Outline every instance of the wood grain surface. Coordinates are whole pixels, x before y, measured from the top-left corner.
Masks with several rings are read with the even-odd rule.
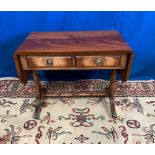
[[[77,66],[82,66],[80,67],[84,66],[91,67],[97,66],[95,67],[100,66],[107,67],[111,67],[118,66],[116,67],[120,66],[120,60],[121,56],[114,56],[110,55],[112,56],[80,56],[76,57],[76,62]]]
[[[57,55],[86,55],[84,54],[89,55],[95,54],[93,55],[99,55],[111,52],[124,53],[128,53],[132,52],[131,48],[130,48],[117,31],[82,31],[78,32],[36,32],[30,33],[30,34],[16,51],[18,54],[23,55],[40,55],[44,54]]]
[[[72,58],[70,57],[47,57],[41,56],[43,57],[37,56],[39,57],[35,56],[28,56],[27,59],[29,68],[30,67],[34,67],[42,69],[42,68],[46,68],[61,67],[72,67],[73,63],[72,65]],[[49,62],[51,63],[48,63]]]
[[[14,58],[18,74],[18,76],[22,83],[26,84],[29,78],[30,74],[32,70],[37,70],[41,69],[48,70],[85,70],[108,69],[119,69],[120,76],[122,81],[127,81],[129,76],[132,60],[134,55],[132,50],[117,31],[77,31],[75,32],[31,32],[28,36],[15,52],[14,54]],[[50,65],[47,66],[47,64],[44,58],[37,59],[31,59],[29,63],[27,57],[56,57],[58,56],[63,57],[68,56],[72,58],[72,65],[70,68],[71,59],[64,60],[64,59],[59,60],[55,61],[51,60],[54,66]],[[111,55],[113,57],[108,57],[108,59],[103,59],[108,61],[104,61],[103,66],[101,63],[95,66],[96,62],[96,57],[103,57],[107,55]],[[117,54],[121,56],[121,60],[119,62],[120,65],[117,65],[119,58],[116,58]],[[79,57],[80,61],[75,58]]]

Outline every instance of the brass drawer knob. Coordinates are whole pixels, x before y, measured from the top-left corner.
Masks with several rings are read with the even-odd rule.
[[[103,65],[103,59],[101,58],[97,58],[95,62],[97,66],[99,66]]]
[[[53,61],[51,59],[47,59],[49,60],[46,60],[46,64],[49,65],[53,65]]]

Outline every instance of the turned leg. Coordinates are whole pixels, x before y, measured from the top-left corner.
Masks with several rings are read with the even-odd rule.
[[[35,88],[36,94],[36,103],[35,110],[33,118],[35,119],[39,119],[42,106],[42,88],[39,76],[38,71],[33,71],[33,76]]]
[[[111,76],[110,79],[109,92],[110,90],[109,94],[110,92],[110,105],[112,116],[115,120],[117,118],[116,109],[115,111],[114,97],[115,90],[116,76],[116,70],[112,70]]]

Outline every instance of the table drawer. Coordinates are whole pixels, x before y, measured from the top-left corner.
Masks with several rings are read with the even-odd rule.
[[[126,59],[127,55],[125,54],[121,55],[114,55],[98,56],[77,56],[76,59],[76,66],[81,67],[99,67],[112,68],[110,67],[119,68],[125,68],[126,63]]]
[[[28,67],[35,68],[47,68],[62,67],[72,67],[72,58],[70,57],[47,57],[39,56],[41,57],[37,56],[39,57],[33,56],[29,56],[27,57]]]

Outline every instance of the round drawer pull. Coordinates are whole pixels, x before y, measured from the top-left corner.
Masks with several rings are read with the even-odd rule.
[[[95,62],[97,66],[99,66],[103,64],[103,59],[101,58],[97,58]]]
[[[49,65],[53,65],[53,61],[49,59],[47,61],[46,59],[46,64]]]

